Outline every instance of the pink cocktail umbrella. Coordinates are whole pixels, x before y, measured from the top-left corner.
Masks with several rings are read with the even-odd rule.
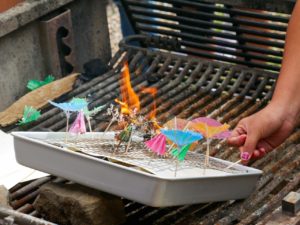
[[[158,134],[153,138],[145,142],[146,146],[151,149],[151,150],[159,155],[164,155],[166,152],[166,136],[162,134]]]
[[[70,129],[69,130],[70,133],[81,134],[86,133],[86,127],[84,118],[84,114],[83,111],[80,111],[77,116]]]

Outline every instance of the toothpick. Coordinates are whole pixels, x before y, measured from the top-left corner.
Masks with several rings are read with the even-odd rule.
[[[205,124],[207,136],[208,136],[207,139],[207,147],[205,159],[205,168],[209,166],[209,162],[210,150],[210,141],[211,141],[209,137],[209,132],[207,124]]]
[[[110,122],[106,128],[104,132],[104,134],[108,131],[110,127],[115,120],[113,117],[110,121]]]
[[[176,160],[175,168],[174,177],[178,176],[177,175],[178,165],[178,160]]]
[[[210,145],[211,139],[208,138],[207,141],[207,147],[205,159],[205,167],[208,167],[209,165],[210,150]]]
[[[126,152],[127,154],[131,143],[132,137],[133,130],[132,132],[131,130],[129,139],[126,149],[125,153]]]
[[[241,160],[243,159],[239,159],[239,160],[231,164],[227,167],[224,169],[229,169],[238,164],[243,161]]]
[[[91,121],[90,120],[90,116],[86,116],[86,120],[87,119],[90,132],[92,132]]]
[[[68,137],[69,123],[69,116],[70,118],[69,113],[68,111],[64,113],[66,113],[67,122],[66,127],[65,142],[66,144],[67,142]]]

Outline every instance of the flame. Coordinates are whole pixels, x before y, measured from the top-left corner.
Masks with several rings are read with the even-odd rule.
[[[148,117],[150,119],[155,119],[156,117],[156,102],[155,100],[157,92],[157,89],[153,87],[146,87],[148,88],[143,88],[142,91],[142,93],[147,93],[151,94],[154,100],[153,103],[153,108],[149,114]]]
[[[157,92],[157,88],[153,87],[142,88],[142,93],[148,93],[152,95],[153,99],[153,103],[152,105],[153,107],[151,111],[148,116],[148,117],[152,122],[155,129],[159,129],[162,127],[158,125],[156,118],[157,109],[156,104],[156,100],[155,102]]]
[[[126,114],[132,114],[130,113],[134,111],[139,112],[140,110],[140,103],[138,95],[136,94],[131,85],[129,68],[127,63],[124,64],[123,70],[121,74],[120,84],[121,96],[121,101],[117,99],[114,100],[121,105],[121,113]]]

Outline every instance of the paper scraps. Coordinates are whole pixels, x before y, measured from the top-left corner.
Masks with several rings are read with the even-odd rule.
[[[30,80],[27,85],[27,88],[32,91],[33,90],[37,89],[41,87],[54,81],[55,79],[52,75],[48,75],[43,81],[35,80]]]
[[[24,108],[23,116],[21,120],[16,124],[21,125],[22,125],[38,120],[38,119],[41,115],[40,111],[37,110],[31,106],[27,106],[27,104]]]

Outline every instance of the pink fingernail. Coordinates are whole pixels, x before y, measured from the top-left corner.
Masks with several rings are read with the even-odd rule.
[[[250,159],[250,154],[247,152],[242,152],[240,156],[242,160],[247,161]]]

